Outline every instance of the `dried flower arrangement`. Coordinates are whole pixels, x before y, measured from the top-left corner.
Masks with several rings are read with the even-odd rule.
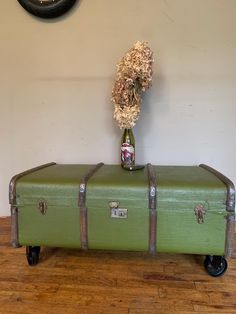
[[[147,42],[142,42],[138,41],[125,55],[117,65],[117,75],[112,92],[112,101],[114,104],[114,118],[117,122],[120,129],[131,129],[136,123],[139,117],[141,109],[141,93],[147,90],[152,85],[152,75],[153,53],[149,47]]]

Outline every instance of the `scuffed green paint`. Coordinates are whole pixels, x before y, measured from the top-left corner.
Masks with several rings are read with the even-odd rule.
[[[222,182],[209,172],[201,168],[193,166],[155,166],[157,180],[157,252],[171,252],[222,255],[224,254],[226,221],[225,216],[226,187]],[[88,243],[90,249],[126,250],[135,251],[147,251],[149,243],[149,221],[147,169],[130,172],[123,169],[118,165],[105,165],[90,179],[87,188],[88,228]],[[19,209],[19,240],[22,245],[38,245],[80,248],[80,212],[78,204],[79,185],[83,176],[91,169],[91,165],[54,165],[22,177],[17,183],[17,205]],[[118,201],[120,207],[128,209],[128,219],[111,219],[109,201]],[[194,209],[198,204],[203,204],[206,210],[204,224],[198,224],[195,214]],[[48,206],[46,214],[42,215],[37,208],[37,203],[40,198],[45,199]]]

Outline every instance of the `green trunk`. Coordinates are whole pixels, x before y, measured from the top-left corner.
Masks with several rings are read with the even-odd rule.
[[[224,255],[226,236],[226,186],[211,173],[199,167],[175,166],[154,166],[157,180],[157,215],[156,248],[157,252],[174,252],[215,255]],[[86,192],[87,222],[88,248],[93,249],[125,250],[136,251],[149,251],[149,189],[147,168],[136,171],[128,171],[123,169],[118,165],[107,165],[100,168],[88,181]],[[91,168],[91,165],[54,165],[24,176],[17,181],[16,192],[16,206],[19,210],[18,218],[19,230],[19,242],[23,245],[36,245],[81,248],[80,229],[80,209],[78,203],[78,199],[81,181]],[[115,218],[111,217],[110,201],[119,203],[119,208],[127,209],[127,218]],[[194,210],[199,204],[204,206],[206,212],[203,223],[198,223]],[[44,200],[47,204],[46,214],[42,214],[37,207],[40,200]]]

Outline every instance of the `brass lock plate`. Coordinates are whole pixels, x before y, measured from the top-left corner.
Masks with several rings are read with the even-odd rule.
[[[110,212],[110,216],[111,218],[122,219],[127,219],[128,217],[128,209],[124,208],[120,208],[119,205],[121,203],[113,201],[111,202],[109,202]]]

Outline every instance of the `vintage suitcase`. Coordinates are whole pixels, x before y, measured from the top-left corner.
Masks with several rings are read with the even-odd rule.
[[[234,185],[229,179],[213,169],[205,165],[195,166],[153,166],[149,164],[139,171],[128,171],[117,165],[105,165],[101,163],[94,165],[67,165],[51,163],[24,172],[13,177],[10,183],[9,194],[12,219],[12,243],[15,248],[25,244],[29,265],[36,265],[39,259],[40,246],[77,248],[85,250],[90,249],[139,251],[148,251],[151,255],[160,252],[169,252],[199,254],[206,255],[204,265],[210,275],[218,276],[224,273],[227,267],[226,259],[232,255],[235,216],[234,214],[235,196]]]

